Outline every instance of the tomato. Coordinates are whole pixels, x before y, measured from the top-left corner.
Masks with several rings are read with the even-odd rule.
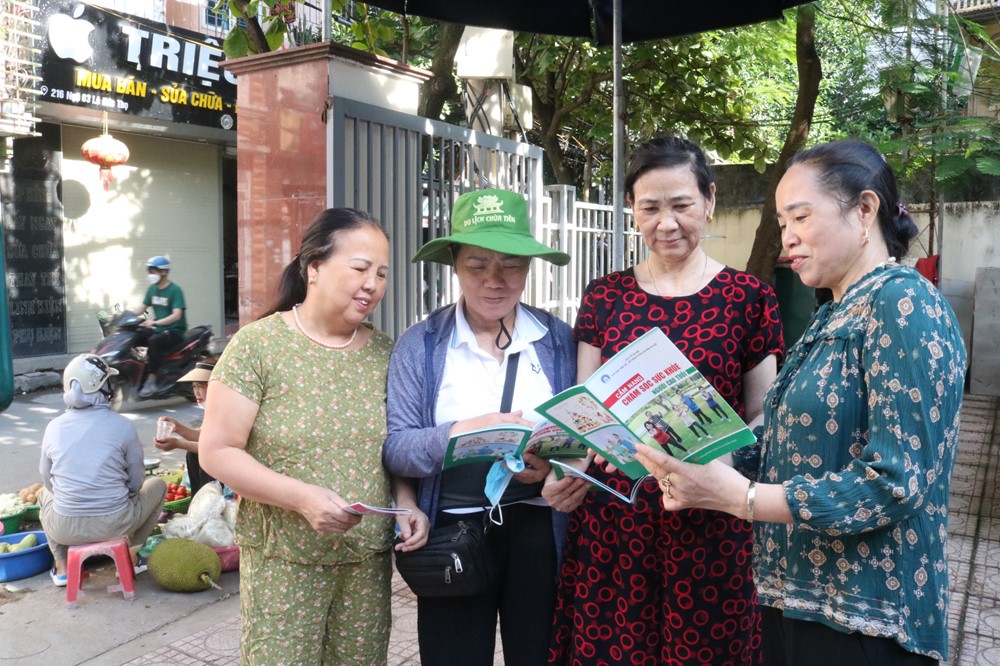
[[[168,482],[167,487],[168,492],[176,492],[179,486],[175,483],[169,483]]]

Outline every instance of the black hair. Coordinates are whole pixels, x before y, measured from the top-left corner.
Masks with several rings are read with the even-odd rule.
[[[832,193],[839,200],[842,212],[860,204],[861,195],[865,190],[875,193],[879,199],[878,222],[890,256],[900,259],[906,255],[911,240],[919,233],[916,224],[900,202],[895,174],[882,155],[872,146],[860,140],[841,140],[818,145],[798,153],[789,160],[788,167],[797,164],[809,165],[816,170],[818,182]]]
[[[707,199],[712,196],[711,186],[714,182],[714,176],[703,151],[698,145],[684,138],[675,136],[666,136],[650,140],[634,147],[629,156],[625,172],[624,189],[630,201],[634,199],[634,185],[639,178],[650,170],[661,168],[673,168],[679,166],[689,166],[696,179],[699,191]]]
[[[366,226],[379,230],[388,240],[388,235],[380,222],[368,213],[352,208],[331,208],[320,213],[304,232],[299,251],[282,272],[273,303],[260,318],[279,312],[288,310],[305,299],[307,287],[307,278],[308,268],[311,264],[325,261],[335,252],[338,233],[362,228]]]

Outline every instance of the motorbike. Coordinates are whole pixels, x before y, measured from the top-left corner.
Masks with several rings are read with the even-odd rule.
[[[196,363],[213,357],[210,348],[212,329],[208,325],[197,326],[186,331],[181,344],[167,354],[160,366],[157,375],[157,385],[154,394],[144,397],[138,394],[147,374],[146,348],[138,345],[141,325],[145,319],[128,310],[112,315],[103,312],[97,313],[103,337],[93,351],[120,373],[110,379],[113,390],[112,406],[117,410],[124,401],[153,400],[179,395],[191,401],[195,400],[190,382],[177,383],[178,379],[193,369]]]

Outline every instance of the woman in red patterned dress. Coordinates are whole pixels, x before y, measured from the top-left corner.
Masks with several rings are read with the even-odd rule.
[[[554,508],[572,513],[564,562],[561,571],[549,663],[573,665],[753,665],[761,663],[759,621],[751,575],[752,535],[749,523],[720,512],[704,510],[662,511],[658,486],[648,479],[632,506],[616,500],[610,493],[591,491],[584,480],[566,478],[560,482],[550,478],[543,494]],[[654,326],[660,327],[743,418],[752,426],[761,414],[763,396],[774,377],[784,344],[774,291],[768,284],[709,258],[700,245],[715,206],[715,184],[701,148],[684,139],[669,136],[637,146],[630,157],[624,184],[637,226],[650,252],[647,259],[634,267],[593,280],[585,291],[574,331],[578,344],[578,378],[582,381],[610,357]],[[633,485],[626,475],[591,464],[589,473],[627,495]]]

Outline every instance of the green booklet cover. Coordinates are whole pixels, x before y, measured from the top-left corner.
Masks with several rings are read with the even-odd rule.
[[[602,456],[634,480],[648,473],[635,458],[635,443],[641,442],[687,462],[702,463],[756,442],[752,432],[731,407],[659,328],[653,328],[631,343],[604,364],[583,383],[561,392],[537,407],[536,411]]]

